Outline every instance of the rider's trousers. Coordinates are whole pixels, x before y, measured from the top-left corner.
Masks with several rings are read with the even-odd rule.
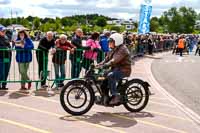
[[[109,72],[107,76],[108,78],[108,87],[110,88],[112,96],[116,96],[118,94],[117,87],[117,82],[123,78],[125,77],[121,71],[119,70],[114,70],[110,72],[110,74]]]

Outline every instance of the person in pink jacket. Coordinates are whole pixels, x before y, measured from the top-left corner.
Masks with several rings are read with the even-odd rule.
[[[86,41],[86,45],[91,48],[90,49],[90,50],[85,51],[84,53],[84,57],[82,61],[82,67],[86,69],[87,70],[88,70],[91,64],[95,62],[93,61],[97,59],[98,51],[101,48],[98,39],[99,41],[99,33],[95,32],[91,35],[91,37]]]

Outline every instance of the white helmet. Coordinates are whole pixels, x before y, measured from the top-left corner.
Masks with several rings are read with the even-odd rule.
[[[112,39],[115,41],[115,45],[116,47],[122,45],[123,43],[123,35],[122,35],[118,33],[115,33],[111,35],[110,38],[111,39]]]

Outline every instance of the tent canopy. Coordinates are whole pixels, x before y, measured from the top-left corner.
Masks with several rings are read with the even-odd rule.
[[[29,31],[29,29],[24,27],[23,25],[13,24],[9,26],[8,25],[7,29],[14,30],[12,29],[19,31],[17,30],[22,30],[23,29]]]

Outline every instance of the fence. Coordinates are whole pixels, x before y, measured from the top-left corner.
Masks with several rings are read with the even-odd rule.
[[[9,70],[9,72],[7,80],[6,81],[4,76],[3,76],[1,80],[0,79],[0,83],[7,82],[14,82],[12,83],[21,82],[26,82],[22,80],[21,79],[21,75],[19,71],[19,64],[27,59],[27,54],[27,53],[31,53],[33,55],[37,55],[35,54],[37,50],[29,50],[23,51],[25,50],[8,49],[0,49],[0,60],[1,66],[0,65],[1,71],[1,75],[4,75],[5,75],[7,70]],[[41,82],[41,81],[38,74],[37,73],[37,64],[36,66],[37,61],[36,58],[32,58],[28,66],[29,67],[28,72],[27,72],[30,78],[30,80],[28,81],[35,82]],[[20,59],[18,63],[16,60],[17,53],[21,55],[22,56],[19,56]],[[1,58],[2,55],[3,58]],[[32,57],[28,57],[29,58],[31,58]]]
[[[36,83],[36,88],[37,90],[39,84],[43,81],[46,80],[50,82],[51,84],[62,81],[70,80],[73,78],[83,78],[83,77],[85,73],[85,69],[81,69],[84,68],[88,69],[90,64],[93,63],[89,60],[85,60],[84,63],[82,58],[83,50],[80,49],[76,51],[73,55],[73,56],[70,55],[70,51],[67,51],[57,50],[57,52],[53,54],[37,49],[29,50],[7,49],[0,49],[0,77],[0,83],[21,83],[32,82]],[[24,64],[26,63],[27,65],[27,71],[23,69],[24,70],[20,70],[20,64]],[[22,75],[27,73],[29,79],[23,80],[23,76]],[[78,70],[76,75],[74,76],[73,77],[74,72],[71,72],[75,69]],[[8,77],[6,75],[6,71],[8,71],[9,72]],[[103,54],[101,58],[105,58]],[[30,58],[31,60],[28,59]]]
[[[170,39],[166,39],[162,41],[156,40],[154,45],[153,48],[154,46],[153,51],[154,53],[158,52],[167,51],[173,49],[174,41],[175,40]],[[148,44],[147,42],[143,44],[137,44],[134,46],[129,47],[129,49],[131,53],[131,55],[136,57],[137,56],[141,56],[139,55],[143,54],[141,55],[149,53],[148,52]]]
[[[47,81],[51,84],[56,83],[56,85],[60,82],[64,82],[68,80],[70,80],[74,78],[83,78],[85,72],[89,67],[89,66],[93,61],[82,58],[83,56],[84,50],[79,49],[74,52],[76,53],[70,54],[70,51],[67,51],[57,50],[56,54],[52,54],[38,49],[29,50],[7,49],[0,49],[0,83],[13,83],[32,82],[36,83],[36,89],[38,88],[39,84],[43,81],[47,79]],[[173,41],[171,40],[167,40],[162,43],[156,43],[155,45],[154,52],[156,52],[168,50],[172,48],[173,46]],[[22,61],[26,61],[27,57],[29,59],[30,57],[30,63],[27,63],[27,74],[29,78],[24,80],[22,75],[25,73],[26,76],[26,71],[25,71],[23,66],[21,70],[20,69],[21,67],[19,62]],[[130,51],[133,56],[137,56],[139,54],[138,51],[139,46],[135,46],[133,47],[129,47]],[[99,51],[95,51],[98,52],[98,57],[97,62],[94,62],[95,63],[99,62],[103,60],[105,56],[105,54]],[[148,44],[144,44],[144,52],[145,54],[148,50]],[[6,79],[6,71],[9,70],[9,72],[7,80]],[[39,70],[40,67],[40,72]]]

